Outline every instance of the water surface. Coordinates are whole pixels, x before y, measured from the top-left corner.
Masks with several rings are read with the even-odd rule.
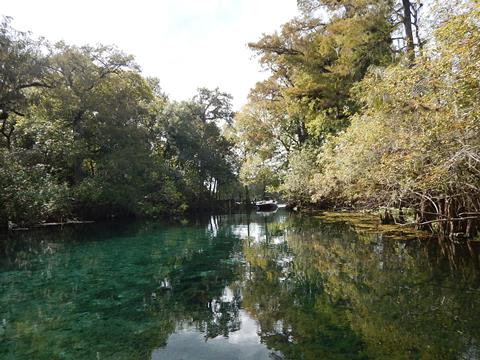
[[[432,240],[405,240],[391,239],[380,234],[359,233],[345,221],[329,222],[279,211],[271,216],[256,214],[213,216],[204,220],[192,220],[182,225],[156,222],[129,222],[87,225],[63,230],[20,233],[1,240],[0,277],[0,359],[476,359],[480,358],[480,288],[477,250],[474,243],[469,247]]]

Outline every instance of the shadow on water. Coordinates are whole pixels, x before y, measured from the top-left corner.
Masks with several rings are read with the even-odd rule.
[[[156,222],[121,222],[86,225],[58,230],[17,233],[0,242],[0,359],[320,359],[474,359],[480,357],[480,290],[478,252],[475,244],[465,245],[428,240],[392,239],[380,233],[358,231],[346,221],[326,221],[318,218],[296,215],[281,210],[274,214],[238,214],[193,218],[181,225]]]

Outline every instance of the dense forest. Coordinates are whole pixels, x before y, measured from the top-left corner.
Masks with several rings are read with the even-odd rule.
[[[248,44],[270,75],[251,90],[248,103],[234,115],[230,95],[217,89],[200,88],[190,101],[172,102],[159,86],[159,79],[145,78],[132,57],[111,46],[73,46],[63,43],[52,44],[12,28],[8,17],[0,24],[0,223],[30,224],[48,220],[89,219],[132,215],[154,217],[179,214],[209,207],[213,200],[280,194],[291,205],[302,207],[382,209],[384,221],[410,222],[441,233],[471,236],[477,233],[480,214],[480,6],[476,0],[463,0],[423,4],[412,0],[297,0],[301,14],[282,26],[281,30]]]
[[[50,44],[43,40],[35,40],[30,34],[17,31],[11,27],[9,18],[5,18],[0,26],[1,65],[0,72],[0,218],[5,226],[7,221],[19,225],[26,225],[43,221],[60,221],[73,218],[92,219],[134,215],[152,217],[181,214],[189,209],[198,209],[231,190],[235,185],[233,144],[222,135],[221,127],[232,122],[231,96],[218,90],[200,89],[193,99],[181,102],[170,101],[160,88],[158,79],[144,78],[132,56],[126,55],[114,47],[102,46],[71,46],[64,43]]]
[[[261,64],[272,73],[268,79],[257,84],[251,92],[249,102],[236,117],[234,137],[241,152],[240,178],[243,182],[272,191],[280,191],[290,203],[305,206],[382,209],[384,222],[414,222],[420,227],[427,228],[443,234],[472,236],[477,232],[480,212],[480,28],[480,6],[477,1],[452,1],[429,3],[427,9],[418,1],[368,0],[298,0],[303,15],[283,25],[281,31],[268,35],[248,45],[258,54]],[[410,218],[405,219],[403,208],[409,209]]]

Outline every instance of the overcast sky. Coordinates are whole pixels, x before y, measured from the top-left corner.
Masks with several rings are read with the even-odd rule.
[[[115,0],[84,0],[80,1],[42,0],[14,0],[2,2],[1,14],[13,17],[13,27],[19,30],[32,32],[53,42],[63,40],[71,44],[115,44],[122,50],[135,56],[145,75],[159,77],[163,90],[176,100],[188,99],[193,96],[197,87],[217,87],[232,94],[236,110],[245,103],[249,88],[265,76],[246,43],[258,40],[263,33],[271,33],[297,14],[296,0],[140,0],[133,1]]]

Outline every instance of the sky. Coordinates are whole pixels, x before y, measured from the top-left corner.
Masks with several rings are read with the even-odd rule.
[[[124,52],[134,55],[144,75],[159,77],[162,89],[174,100],[185,100],[192,97],[198,87],[218,88],[234,95],[234,108],[239,109],[246,101],[249,90],[258,81],[266,77],[252,51],[248,50],[247,43],[258,40],[263,33],[271,33],[279,29],[282,24],[297,15],[296,0],[139,0],[133,1],[115,0],[84,0],[80,1],[42,0],[2,0],[0,14],[13,17],[12,26],[18,30],[32,32],[34,36],[42,36],[52,42],[63,40],[70,44],[80,45],[101,43],[108,45],[115,44]]]

